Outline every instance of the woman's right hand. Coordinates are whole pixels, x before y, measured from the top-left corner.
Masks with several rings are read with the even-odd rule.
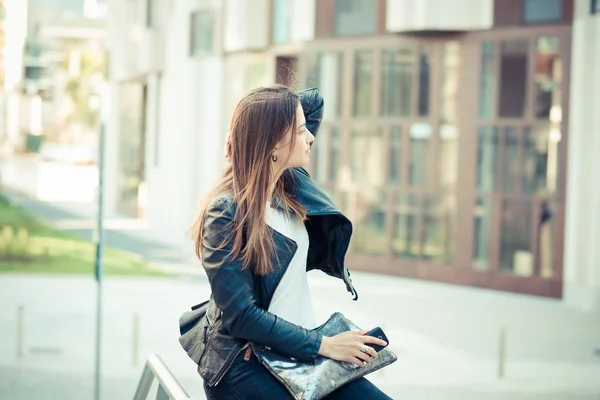
[[[364,335],[369,331],[347,331],[332,337],[323,336],[321,344],[318,353],[319,355],[339,361],[343,361],[352,363],[360,367],[364,366],[364,362],[368,362],[372,359],[377,358],[377,352],[368,344],[375,344],[383,346],[388,344],[384,341],[377,338]],[[364,345],[367,352],[361,351]]]

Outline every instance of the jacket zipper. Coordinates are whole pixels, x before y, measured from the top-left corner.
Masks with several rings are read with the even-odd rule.
[[[235,352],[234,356],[229,359],[227,363],[222,370],[220,374],[219,374],[215,383],[213,386],[217,386],[221,381],[227,372],[228,372],[232,365],[234,360],[239,356],[239,354],[249,346],[249,342],[242,346]]]

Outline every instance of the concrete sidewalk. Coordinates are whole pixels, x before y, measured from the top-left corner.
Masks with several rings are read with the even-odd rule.
[[[465,287],[451,286],[362,273],[352,274],[361,298],[353,303],[342,282],[313,271],[309,276],[317,318],[323,322],[333,311],[340,311],[366,329],[380,324],[390,338],[390,346],[399,356],[398,362],[374,374],[370,378],[395,399],[600,399],[600,358],[594,353],[600,346],[600,321],[563,305],[559,301]],[[94,335],[95,284],[91,278],[29,276],[5,273],[0,280],[0,399],[72,399],[90,398],[92,390]],[[177,325],[179,314],[191,305],[208,298],[210,290],[206,280],[161,278],[108,278],[104,283],[103,375],[104,399],[131,398],[140,375],[145,355],[154,352],[159,354],[194,398],[203,399],[201,384],[193,364],[179,347]],[[502,326],[507,329],[506,376],[498,379],[498,332]],[[17,353],[16,317],[19,304],[24,310],[22,357]],[[136,314],[139,319],[139,336],[135,337],[133,327]]]

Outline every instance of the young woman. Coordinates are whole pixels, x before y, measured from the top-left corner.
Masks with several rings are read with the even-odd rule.
[[[264,347],[306,363],[313,363],[317,355],[362,366],[377,354],[369,344],[386,345],[383,340],[363,335],[367,332],[348,332],[332,337],[324,337],[313,329],[317,326],[307,281],[307,270],[318,269],[343,281],[348,291],[358,298],[343,262],[352,231],[351,224],[315,184],[304,168],[309,163],[310,151],[323,114],[323,101],[317,89],[309,89],[296,94],[286,87],[276,86],[253,90],[240,101],[233,115],[227,148],[230,164],[221,175],[203,207],[192,229],[197,253],[207,274],[212,291],[207,313],[206,342],[199,365],[199,371],[204,380],[206,394],[209,399],[280,399],[291,398],[285,388],[260,365],[256,356]],[[366,379],[362,378],[346,385],[329,395],[327,399],[390,399]]]

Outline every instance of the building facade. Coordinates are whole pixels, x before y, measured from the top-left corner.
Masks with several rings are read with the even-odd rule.
[[[137,48],[156,52],[157,67],[123,68],[127,57],[141,61],[125,35],[115,34],[112,77],[113,109],[121,109],[127,84],[137,85],[138,112],[122,108],[121,119],[113,117],[112,148],[121,152],[112,172],[116,183],[123,179],[126,164],[136,158],[132,215],[145,215],[153,229],[180,240],[202,197],[223,165],[222,144],[232,110],[241,96],[251,88],[276,82],[298,87],[319,86],[326,101],[325,117],[313,153],[311,173],[353,221],[355,232],[347,260],[353,269],[562,298],[569,271],[570,242],[565,236],[567,185],[573,151],[566,145],[578,123],[570,118],[573,27],[586,24],[582,36],[597,28],[596,2],[587,0],[421,0],[229,0],[165,2],[128,0],[143,28],[132,27],[131,20],[113,20],[112,33],[128,31],[137,41]],[[597,290],[600,271],[589,264],[584,280]],[[152,8],[163,8],[160,29],[151,25]],[[122,153],[134,132],[138,139],[135,152]],[[117,208],[125,190],[113,189],[112,204]],[[584,62],[587,79],[594,79],[589,62]],[[160,45],[143,44],[160,36]]]

